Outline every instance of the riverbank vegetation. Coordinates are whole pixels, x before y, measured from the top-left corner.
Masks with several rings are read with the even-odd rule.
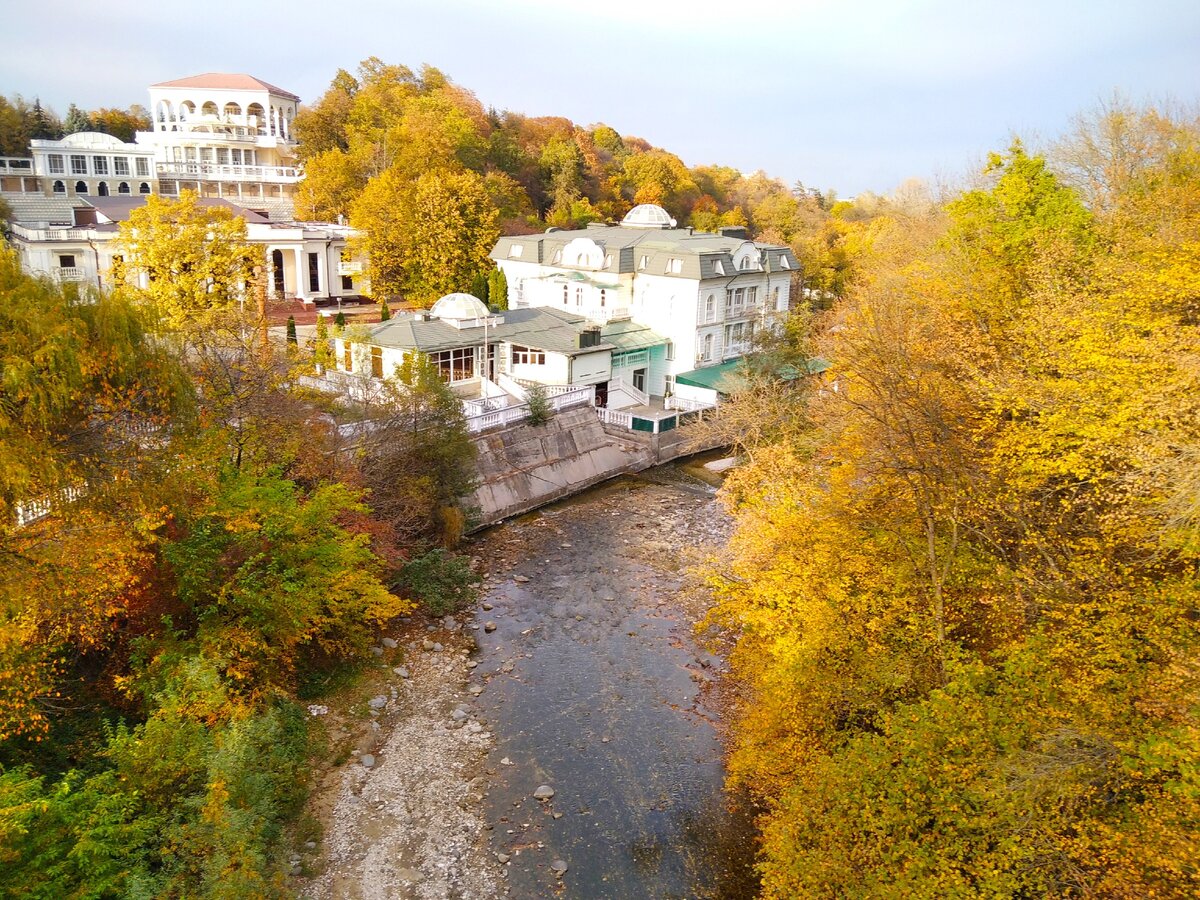
[[[442,383],[425,375],[382,431],[392,439],[386,447],[342,437],[326,407],[294,390],[297,373],[316,363],[310,351],[274,346],[253,301],[258,277],[241,220],[184,198],[178,203],[152,198],[122,236],[127,273],[151,276],[146,291],[130,281],[106,295],[24,275],[13,252],[0,249],[0,448],[6,461],[0,478],[0,897],[266,897],[287,895],[285,831],[303,804],[311,759],[321,751],[298,697],[317,680],[365,658],[382,625],[415,607],[402,575],[410,558],[424,560],[422,589],[435,595],[439,570],[427,553],[461,534],[463,517],[449,512],[470,486],[471,452],[459,406]],[[405,494],[384,494],[380,465],[411,473]],[[437,407],[436,432],[411,433],[412,417]],[[470,584],[454,557],[434,556],[442,565]],[[250,292],[243,312],[239,285]]]
[[[808,340],[832,368],[797,397],[796,387],[772,385],[790,406],[778,426],[744,441],[749,463],[730,476],[725,495],[739,522],[727,558],[709,573],[719,601],[711,617],[740,634],[733,663],[750,692],[736,719],[730,778],[762,800],[762,890],[767,897],[1190,897],[1200,890],[1200,734],[1199,730],[1200,376],[1200,122],[1192,116],[1116,105],[1085,119],[1044,157],[1016,143],[990,159],[976,186],[916,215],[893,209],[856,228],[854,272],[844,298],[814,326]]]

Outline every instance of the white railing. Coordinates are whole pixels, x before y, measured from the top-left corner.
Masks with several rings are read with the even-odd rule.
[[[31,500],[19,501],[14,504],[14,515],[16,527],[23,527],[48,516],[58,507],[82,497],[86,490],[86,484],[78,483]]]
[[[491,397],[476,399],[462,399],[465,415],[469,418],[504,409],[509,405],[505,397]]]
[[[85,274],[84,270],[80,267],[55,267],[53,271],[55,276],[59,281],[72,282],[84,280]]]
[[[33,161],[31,158],[13,157],[0,157],[0,174],[8,174],[33,175]]]
[[[519,422],[527,418],[529,414],[529,408],[527,404],[520,404],[474,416],[468,416],[466,422],[468,431],[474,433]]]
[[[723,358],[729,358],[748,354],[752,348],[752,342],[742,341],[744,342],[733,343],[725,345],[722,351]]]
[[[594,386],[546,386],[549,387],[565,387],[567,389],[547,397],[553,410],[559,411],[576,406],[594,403]]]
[[[632,431],[633,423],[633,418],[632,414],[619,410],[597,407],[596,412],[598,417],[602,423],[615,425]]]
[[[631,318],[631,310],[627,307],[600,307],[581,311],[581,314],[591,321],[596,322],[605,322],[617,320],[623,320]]]
[[[157,162],[156,167],[159,177],[182,178],[207,178],[230,181],[246,180],[284,182],[298,181],[302,176],[302,170],[296,167],[278,166],[245,166],[190,162]]]
[[[517,379],[506,373],[498,373],[496,381],[501,389],[522,401],[526,399],[527,395],[527,384],[523,380]]]
[[[619,390],[636,400],[639,405],[649,405],[649,395],[644,391],[625,381],[621,377],[616,377],[609,380],[609,393]]]
[[[715,404],[695,400],[676,396],[671,396],[664,399],[664,407],[667,409],[673,409],[686,412],[708,410],[717,408]]]
[[[90,236],[88,229],[73,229],[35,228],[13,223],[10,227],[13,235],[31,241],[84,241],[89,240]]]

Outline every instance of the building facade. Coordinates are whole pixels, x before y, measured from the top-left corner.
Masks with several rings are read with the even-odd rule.
[[[262,248],[268,296],[273,299],[293,299],[310,302],[356,298],[368,289],[359,265],[345,262],[347,243],[353,232],[346,226],[328,223],[281,223],[222,199],[201,199],[202,205],[225,205],[246,220],[248,242]],[[10,234],[27,272],[103,288],[112,286],[112,272],[120,223],[145,201],[141,196],[80,197],[79,204],[71,208],[73,222],[64,225],[13,223]]]
[[[636,207],[616,226],[595,224],[572,232],[553,229],[538,235],[501,237],[490,255],[507,277],[510,308],[551,307],[599,323],[629,321],[648,327],[668,340],[660,350],[649,348],[614,358],[612,365],[643,391],[655,397],[675,394],[677,378],[697,369],[725,364],[750,352],[757,330],[770,327],[790,309],[792,276],[800,266],[789,248],[747,240],[744,229],[726,229],[716,235],[679,227],[660,206],[644,205]]]

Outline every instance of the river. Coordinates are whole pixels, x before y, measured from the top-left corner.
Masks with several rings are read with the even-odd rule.
[[[469,550],[493,568],[476,612],[478,649],[472,681],[484,688],[474,702],[476,716],[496,737],[486,763],[489,786],[484,809],[493,854],[504,861],[506,891],[513,897],[638,898],[738,898],[755,896],[752,821],[744,811],[732,810],[725,792],[715,682],[724,662],[700,645],[691,627],[702,611],[696,592],[682,590],[689,549],[723,541],[730,524],[703,473],[694,466],[669,465],[635,478],[624,478],[481,534]],[[553,787],[554,798],[542,803],[532,796],[541,784]]]

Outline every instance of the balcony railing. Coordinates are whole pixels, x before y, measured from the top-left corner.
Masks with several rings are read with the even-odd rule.
[[[364,264],[360,261],[352,262],[339,262],[337,266],[337,274],[340,276],[350,276],[362,274]]]
[[[12,157],[0,157],[0,175],[34,175],[33,162],[32,158]]]
[[[582,313],[589,321],[603,323],[618,320],[625,320],[630,318],[631,314],[629,308],[625,307],[600,307],[582,311]]]
[[[89,231],[85,229],[61,228],[34,228],[14,223],[10,227],[13,235],[20,238],[31,241],[85,241],[89,239]]]
[[[58,280],[64,282],[78,282],[83,280],[85,276],[84,270],[80,267],[55,267],[52,271]]]
[[[158,177],[167,178],[221,181],[245,181],[287,183],[298,182],[302,176],[302,170],[296,167],[280,166],[245,166],[190,162],[158,162],[156,166]]]

